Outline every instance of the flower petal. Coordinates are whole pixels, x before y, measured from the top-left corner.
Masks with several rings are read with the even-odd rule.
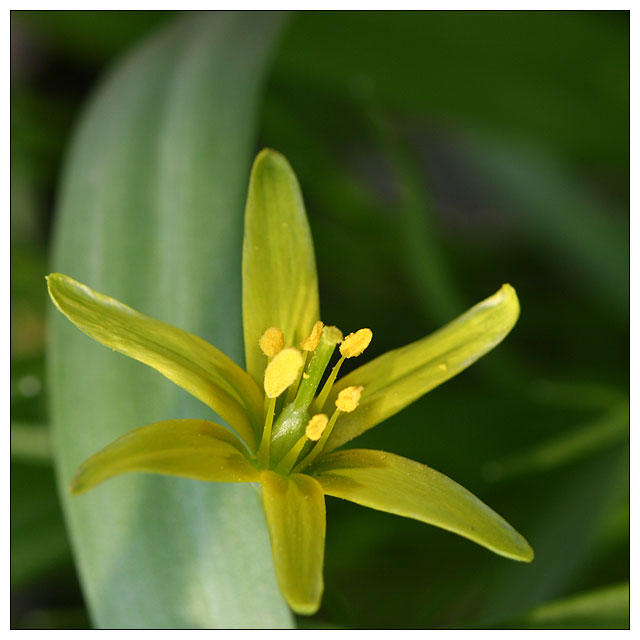
[[[503,556],[520,561],[532,561],[533,551],[524,538],[496,513],[467,490],[447,477],[426,466],[399,456],[381,451],[354,449],[335,452],[322,457],[308,472],[316,478],[326,494],[345,499],[368,507],[419,520],[461,535]]]
[[[515,324],[519,315],[519,302],[514,289],[506,283],[497,293],[481,302],[433,334],[399,349],[393,350],[360,367],[338,381],[329,397],[329,406],[333,406],[339,392],[349,386],[365,386],[356,412],[341,415],[327,443],[326,451],[336,448],[390,417],[426,393],[465,369],[501,342]]]
[[[152,367],[210,407],[232,426],[250,447],[254,447],[262,426],[262,393],[250,376],[220,351],[202,339],[192,334],[144,315],[114,299],[99,293],[65,275],[53,273],[47,277],[49,292],[58,309],[82,331],[102,344]]]
[[[270,535],[276,574],[281,591],[291,608],[298,614],[311,615],[319,609],[324,585],[322,576],[324,555],[326,521],[324,497],[321,487],[313,478],[302,474],[293,474],[286,477],[270,471],[261,471],[261,478],[264,503]]]
[[[225,427],[207,421],[194,419],[183,419],[158,422],[130,431],[82,463],[72,479],[71,486],[72,493],[82,493],[118,474],[135,471],[174,475],[206,481],[225,482],[250,482],[259,480],[259,473],[247,458],[247,450],[239,439]]]
[[[243,310],[246,369],[260,384],[267,361],[258,344],[262,333],[270,327],[276,327],[284,331],[286,346],[296,346],[308,336],[319,317],[318,286],[313,243],[298,182],[287,160],[281,154],[266,148],[257,156],[252,170],[246,207],[242,273],[243,283]]]

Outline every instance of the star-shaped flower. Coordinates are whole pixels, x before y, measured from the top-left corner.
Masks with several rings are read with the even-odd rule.
[[[299,614],[314,614],[322,597],[325,530],[325,494],[448,529],[513,560],[530,561],[534,555],[528,543],[507,522],[460,485],[427,466],[390,453],[363,449],[335,450],[342,445],[380,423],[477,360],[505,337],[517,320],[520,306],[514,290],[509,284],[432,335],[378,357],[337,380],[342,361],[361,355],[373,337],[370,329],[361,329],[344,338],[340,330],[320,322],[316,268],[311,236],[298,183],[284,156],[266,149],[259,154],[253,166],[246,210],[243,255],[243,311],[246,371],[213,346],[197,336],[148,317],[60,273],[48,276],[49,293],[59,310],[87,335],[107,346],[151,366],[209,406],[232,428],[201,419],[166,420],[130,431],[82,463],[71,482],[71,492],[81,493],[118,474],[131,471],[171,474],[204,481],[260,483],[279,587],[291,608]],[[337,347],[340,357],[327,377],[325,373]]]

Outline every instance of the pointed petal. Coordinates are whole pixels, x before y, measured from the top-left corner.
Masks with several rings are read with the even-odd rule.
[[[63,274],[52,274],[47,277],[49,292],[58,309],[82,331],[102,344],[152,367],[210,407],[234,428],[250,447],[254,447],[261,428],[262,393],[250,376],[220,351],[199,337],[177,328],[146,316],[112,298],[99,293]]]
[[[71,486],[72,493],[82,493],[118,474],[135,471],[174,475],[201,480],[220,482],[250,482],[259,480],[259,471],[248,461],[246,448],[238,438],[226,428],[204,420],[186,419],[159,422],[130,431],[82,463],[72,479]]]
[[[243,250],[243,309],[246,369],[260,384],[267,360],[257,344],[265,329],[276,327],[284,331],[286,346],[296,346],[309,335],[319,316],[318,288],[313,243],[298,182],[287,160],[281,154],[266,148],[257,156],[252,170],[245,216],[245,230]]]
[[[320,485],[311,477],[301,474],[293,474],[286,477],[270,471],[261,471],[261,478],[264,503],[270,535],[276,574],[281,591],[291,608],[300,615],[313,615],[319,608],[323,590],[323,568],[326,522],[324,496]]]
[[[442,474],[424,465],[387,452],[359,449],[334,452],[323,457],[308,471],[320,483],[325,494],[345,499],[367,507],[422,521],[461,535],[503,556],[520,561],[532,561],[533,551],[524,538],[496,513],[467,490]]]
[[[434,388],[465,369],[501,342],[515,324],[519,314],[519,302],[514,289],[506,283],[497,293],[481,302],[433,334],[399,349],[391,351],[360,367],[338,381],[329,397],[329,406],[333,406],[339,392],[349,386],[364,386],[358,409],[350,413],[341,415],[327,443],[326,451],[336,448],[390,417]]]

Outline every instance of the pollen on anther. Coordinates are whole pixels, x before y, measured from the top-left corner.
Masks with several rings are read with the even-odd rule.
[[[353,412],[358,406],[362,392],[364,388],[363,386],[351,386],[345,388],[339,393],[335,403],[336,407],[342,412]]]
[[[271,327],[264,332],[259,341],[259,345],[264,354],[269,357],[273,357],[279,353],[284,347],[285,341],[283,332],[279,329],[275,327]]]
[[[324,414],[316,414],[311,419],[306,428],[305,434],[308,439],[315,442],[320,439],[328,423],[328,416]]]
[[[324,324],[322,321],[317,321],[314,325],[310,334],[301,344],[301,348],[305,351],[315,351],[320,341]]]
[[[267,397],[272,398],[277,397],[295,381],[303,364],[304,360],[300,352],[294,348],[286,348],[281,351],[274,357],[265,370],[264,383],[264,389]]]
[[[340,354],[346,358],[350,358],[358,356],[369,346],[372,338],[372,331],[366,327],[346,336],[340,345]]]
[[[324,326],[322,333],[322,339],[327,343],[333,344],[337,344],[343,340],[343,335],[341,331],[337,327],[333,326]]]

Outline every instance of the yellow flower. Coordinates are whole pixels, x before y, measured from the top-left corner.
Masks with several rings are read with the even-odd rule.
[[[518,319],[519,305],[514,289],[509,284],[432,335],[380,356],[337,380],[342,361],[362,355],[374,335],[368,327],[343,337],[341,330],[320,322],[317,279],[312,240],[297,180],[285,158],[269,149],[259,153],[252,171],[246,210],[243,255],[243,313],[246,371],[213,346],[197,336],[148,317],[60,273],[47,276],[49,292],[58,309],[86,334],[111,348],[151,366],[210,407],[228,426],[198,419],[169,420],[147,425],[124,435],[82,463],[70,484],[73,493],[82,493],[113,476],[131,471],[171,474],[210,482],[260,482],[278,583],[290,607],[299,614],[313,614],[322,602],[325,529],[325,494],[438,526],[463,536],[499,554],[515,560],[530,561],[534,554],[525,539],[497,514],[462,487],[431,468],[390,453],[360,449],[335,451],[342,445],[381,422],[476,361],[505,337]],[[320,388],[336,348],[341,356]]]

